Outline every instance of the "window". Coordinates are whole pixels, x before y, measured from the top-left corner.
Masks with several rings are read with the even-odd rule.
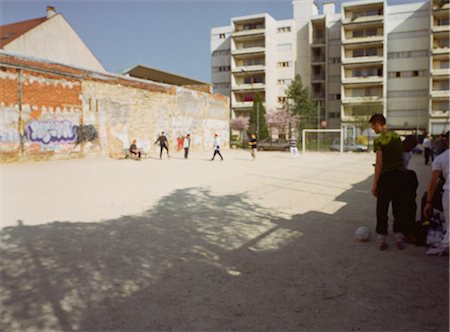
[[[440,68],[443,69],[449,69],[450,67],[450,61],[441,61],[440,64]]]
[[[287,27],[279,27],[278,29],[278,33],[290,32],[291,31],[291,27],[289,26],[285,26]]]
[[[334,57],[330,58],[330,63],[333,64],[339,64],[341,60],[340,61],[340,57]]]
[[[287,85],[291,84],[292,80],[290,79],[279,79],[278,81],[277,79],[277,84],[280,85]]]
[[[286,97],[282,96],[283,97],[278,97],[278,102],[283,104],[286,103]]]
[[[219,39],[225,39],[226,38],[226,34],[222,33],[220,34],[219,35]]]
[[[232,69],[231,68],[230,66],[217,66],[219,67],[214,67],[212,68],[212,72],[228,72]]]
[[[278,62],[278,68],[280,68],[291,67],[292,63],[291,61],[286,61],[284,62]]]

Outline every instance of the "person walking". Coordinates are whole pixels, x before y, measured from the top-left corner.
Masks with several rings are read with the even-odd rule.
[[[184,153],[184,159],[188,159],[189,152],[190,146],[191,141],[190,134],[187,134],[183,141]]]
[[[212,161],[214,160],[216,155],[219,155],[222,161],[224,160],[224,159],[220,152],[220,139],[219,139],[217,134],[214,134],[214,140],[213,142],[214,152],[213,156],[211,160]]]
[[[289,141],[290,151],[291,157],[295,158],[299,158],[299,153],[297,145],[297,139],[295,137],[291,137],[291,139]]]
[[[450,162],[449,157],[450,153],[449,146],[449,131],[442,137],[446,147],[446,150],[437,156],[432,163],[432,169],[431,178],[429,182],[427,193],[427,199],[426,204],[423,210],[423,215],[428,219],[432,214],[433,209],[432,204],[433,196],[435,192],[437,182],[440,177],[444,178],[445,182],[443,186],[442,204],[445,222],[445,231],[444,238],[437,254],[442,255],[449,255],[449,205],[450,177],[449,164]]]
[[[164,134],[164,130],[155,142],[155,144],[159,143],[160,147],[160,159],[162,159],[163,148],[164,149],[167,151],[167,156],[170,160],[169,150],[168,149],[169,143],[167,138]]]
[[[424,151],[425,165],[429,165],[428,164],[431,156],[431,161],[433,161],[432,148],[431,134],[427,134],[424,139],[423,142]]]
[[[393,227],[395,242],[398,249],[404,249],[406,245],[404,239],[405,235],[408,231],[409,216],[413,215],[408,211],[414,209],[413,203],[406,200],[415,198],[415,191],[417,187],[417,180],[414,184],[415,172],[405,170],[403,155],[403,147],[399,135],[392,131],[388,130],[385,117],[379,113],[373,115],[369,121],[373,129],[379,136],[374,141],[374,150],[376,157],[372,193],[377,199],[376,215],[377,219],[376,227],[376,231],[379,243],[379,249],[383,250],[387,249],[386,236],[388,232],[388,211],[391,201],[394,220]]]
[[[251,149],[251,154],[254,161],[256,159],[257,141],[256,136],[255,134],[251,134],[251,137],[249,142],[248,143]]]

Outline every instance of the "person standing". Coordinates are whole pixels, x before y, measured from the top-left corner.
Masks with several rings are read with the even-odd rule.
[[[432,143],[430,134],[427,134],[424,139],[423,142],[424,151],[425,165],[428,165],[430,158],[430,156],[432,161],[433,161],[432,148]]]
[[[224,160],[220,152],[220,139],[219,139],[217,134],[214,134],[214,142],[213,140],[214,153],[212,158],[211,160],[212,162],[217,154],[218,154],[223,162],[223,160]]]
[[[177,153],[179,150],[180,152],[183,146],[183,137],[179,132],[177,139]]]
[[[427,199],[426,204],[422,212],[427,219],[432,215],[433,206],[432,208],[432,201],[438,179],[442,177],[446,180],[443,186],[442,203],[444,213],[445,225],[445,234],[441,246],[439,254],[442,255],[449,255],[449,205],[450,177],[449,164],[450,162],[449,157],[450,153],[449,146],[449,131],[444,135],[443,140],[447,149],[435,158],[432,164],[432,169],[431,178],[429,182],[427,193]]]
[[[156,145],[159,141],[160,149],[160,159],[162,159],[163,148],[164,149],[167,151],[167,157],[170,158],[169,154],[168,145],[169,145],[167,137],[164,134],[164,130],[155,142]]]
[[[190,134],[187,134],[183,141],[184,153],[184,158],[187,159],[188,159],[189,152],[190,146],[191,141]]]
[[[394,219],[393,227],[395,242],[398,249],[404,249],[406,245],[404,239],[404,235],[407,231],[407,221],[405,216],[410,216],[412,213],[407,213],[409,208],[405,197],[413,196],[403,192],[406,184],[407,190],[411,191],[414,186],[406,183],[412,177],[405,171],[403,156],[403,147],[399,135],[392,131],[388,130],[385,117],[379,113],[373,115],[369,121],[373,129],[379,136],[374,141],[374,150],[376,157],[372,194],[377,198],[376,216],[377,218],[376,231],[379,243],[379,249],[383,250],[387,249],[386,236],[388,232],[388,211],[391,201]]]
[[[290,151],[291,157],[296,158],[300,157],[299,156],[299,153],[297,145],[297,139],[295,137],[291,137],[291,139],[289,141]]]
[[[255,134],[251,134],[251,137],[249,142],[248,143],[251,149],[251,154],[254,161],[256,158],[257,143],[256,136]]]

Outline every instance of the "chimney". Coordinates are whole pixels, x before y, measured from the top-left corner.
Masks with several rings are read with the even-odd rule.
[[[54,16],[55,14],[56,16],[56,9],[52,6],[47,6],[47,19],[48,19]]]
[[[331,2],[324,2],[323,5],[323,14],[326,15],[331,14],[335,14],[335,4],[334,0],[333,2],[329,1]]]

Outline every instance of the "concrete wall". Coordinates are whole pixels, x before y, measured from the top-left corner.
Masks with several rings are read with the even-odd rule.
[[[5,57],[0,55],[0,109],[2,121],[0,123],[0,161],[56,159],[81,157],[92,154],[107,155],[117,159],[123,156],[123,148],[128,148],[133,139],[137,139],[137,145],[150,153],[156,153],[157,146],[153,144],[161,131],[165,131],[173,151],[177,135],[191,133],[193,151],[211,150],[214,132],[220,136],[225,147],[229,145],[229,99],[225,97],[168,85],[160,85],[123,77],[103,76],[98,72],[94,77],[81,72],[73,73],[49,68],[49,64],[35,61],[15,62],[16,57]]]

